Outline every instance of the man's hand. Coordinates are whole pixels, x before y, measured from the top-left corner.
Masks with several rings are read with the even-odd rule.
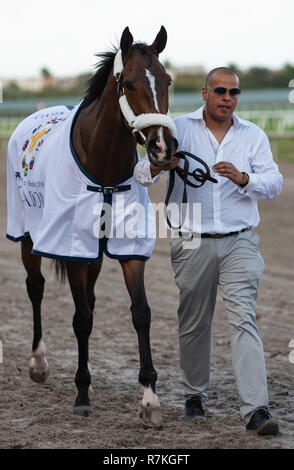
[[[232,163],[228,162],[219,162],[212,167],[213,171],[219,175],[219,176],[223,176],[226,177],[235,183],[239,185],[243,185],[246,183],[246,179],[245,175],[240,172]]]
[[[151,176],[153,177],[157,175],[162,171],[169,171],[175,168],[178,164],[180,160],[178,157],[173,156],[169,164],[166,165],[161,167],[156,166],[151,163],[150,166]]]

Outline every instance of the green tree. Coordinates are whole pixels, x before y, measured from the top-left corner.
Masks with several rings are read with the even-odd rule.
[[[272,73],[272,88],[288,87],[288,85],[291,79],[294,79],[294,66],[288,63],[287,62],[280,70],[274,71]]]
[[[197,91],[201,90],[204,85],[205,81],[205,74],[197,73],[199,74],[180,74],[176,76],[174,83],[174,91],[177,92],[190,92]]]
[[[6,87],[4,87],[3,94],[3,96],[5,100],[14,99],[20,99],[22,98],[27,94],[23,91],[25,90],[21,90],[15,81],[10,81]]]
[[[52,76],[52,75],[48,68],[47,67],[43,67],[40,72],[41,72],[41,76],[43,79],[47,79]]]
[[[240,68],[234,63],[230,63],[226,66],[235,72],[238,76],[242,73]]]
[[[270,69],[263,67],[258,67],[256,66],[249,69],[241,74],[242,78],[242,88],[246,89],[258,89],[267,88],[271,87],[271,77],[272,73]]]

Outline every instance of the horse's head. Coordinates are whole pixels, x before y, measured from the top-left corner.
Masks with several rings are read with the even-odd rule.
[[[138,142],[145,145],[150,161],[157,166],[163,166],[168,164],[177,148],[176,131],[173,121],[167,114],[168,110],[168,88],[171,83],[171,78],[157,58],[165,47],[167,39],[166,29],[162,26],[153,43],[149,46],[141,43],[133,44],[133,37],[128,28],[125,28],[120,41],[120,49],[116,55],[114,63],[114,75],[118,83],[118,91],[120,107],[124,117],[136,137]]]

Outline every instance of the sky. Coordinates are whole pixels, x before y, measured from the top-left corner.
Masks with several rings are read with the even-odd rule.
[[[119,42],[123,29],[128,25],[135,41],[152,43],[162,24],[167,29],[168,39],[166,48],[161,55],[161,62],[168,59],[174,66],[193,65],[202,65],[206,70],[234,63],[243,69],[253,65],[265,66],[275,69],[288,62],[294,64],[294,0],[139,0],[47,0],[6,1],[2,5],[0,11],[0,78],[39,77],[41,68],[45,66],[56,76],[71,76],[93,70],[93,65],[98,61],[93,54],[107,50],[113,45]]]

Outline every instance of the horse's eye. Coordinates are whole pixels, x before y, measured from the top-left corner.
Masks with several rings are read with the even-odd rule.
[[[132,83],[128,81],[124,81],[123,86],[125,86],[125,88],[129,91],[133,91],[134,89],[134,87]]]
[[[171,86],[173,82],[172,78],[171,80],[170,78],[168,85],[169,86]]]

